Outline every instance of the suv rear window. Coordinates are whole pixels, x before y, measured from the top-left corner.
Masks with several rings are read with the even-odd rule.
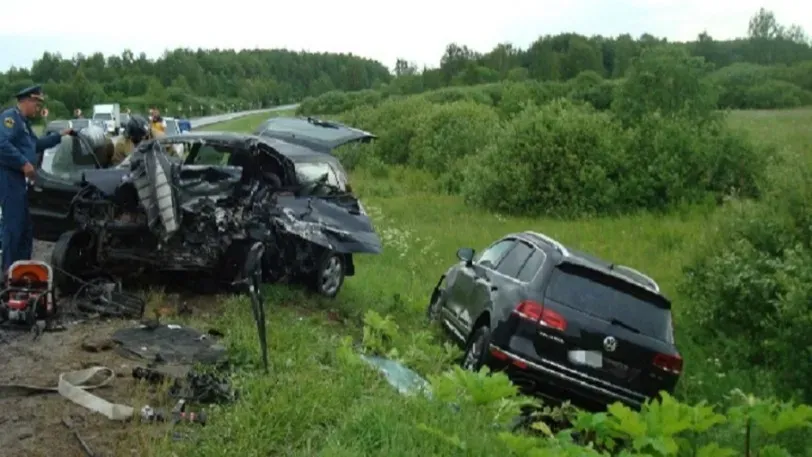
[[[566,268],[558,267],[553,272],[546,291],[546,296],[555,301],[607,321],[616,320],[637,330],[643,334],[673,344],[671,312],[667,300],[644,289],[596,272],[592,274],[579,268]]]

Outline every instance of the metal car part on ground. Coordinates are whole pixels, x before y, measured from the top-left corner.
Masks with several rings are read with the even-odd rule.
[[[648,399],[657,397],[660,391],[673,392],[682,371],[682,359],[675,345],[669,301],[661,294],[655,280],[629,267],[609,263],[585,253],[576,251],[545,235],[533,232],[508,234],[475,257],[473,249],[463,248],[458,251],[459,263],[452,266],[439,280],[432,293],[427,313],[430,319],[440,321],[453,337],[465,347],[464,367],[475,371],[486,364],[494,369],[504,369],[524,390],[558,399],[570,399],[584,407],[600,409],[617,400],[637,409]]]
[[[353,254],[381,252],[381,242],[362,206],[350,190],[346,174],[335,157],[274,138],[224,133],[191,133],[142,142],[125,163],[113,168],[100,169],[97,162],[79,163],[69,176],[60,176],[43,168],[39,170],[30,197],[36,239],[56,240],[68,257],[55,260],[54,265],[79,277],[92,277],[102,272],[120,277],[150,270],[203,272],[228,285],[239,275],[248,249],[256,240],[264,244],[263,278],[266,282],[295,280],[309,283],[318,293],[330,297],[337,295],[346,276],[354,275]],[[57,273],[57,286],[68,290],[77,287],[70,278]],[[168,155],[166,149],[181,144],[184,148],[183,157]],[[325,171],[322,176],[313,176],[312,169]]]

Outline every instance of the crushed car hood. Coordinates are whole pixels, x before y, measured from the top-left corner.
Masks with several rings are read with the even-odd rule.
[[[266,121],[257,128],[255,135],[278,139],[294,144],[307,147],[320,152],[329,153],[334,149],[345,144],[353,142],[364,142],[376,138],[375,134],[358,129],[353,128],[337,122],[320,120],[311,117],[303,118],[281,117],[274,117]]]
[[[376,254],[382,252],[382,244],[368,216],[364,214],[351,212],[344,206],[329,198],[317,197],[306,198],[289,196],[277,197],[280,213],[275,219],[283,226],[286,232],[293,234],[334,251],[342,253],[372,253]]]
[[[356,199],[350,195],[331,197],[306,197],[273,193],[255,181],[249,186],[242,179],[242,168],[229,166],[185,165],[181,167],[171,162],[158,142],[133,151],[129,180],[134,184],[141,204],[147,215],[148,226],[159,238],[168,239],[179,229],[185,214],[191,217],[201,214],[201,207],[214,205],[217,209],[212,212],[221,231],[234,238],[239,238],[238,231],[260,235],[250,237],[262,238],[261,234],[281,231],[340,253],[381,253],[382,245],[368,216],[361,211]],[[268,149],[258,153],[277,154],[280,161],[293,172],[293,164],[285,157]],[[107,187],[113,177],[96,178]]]

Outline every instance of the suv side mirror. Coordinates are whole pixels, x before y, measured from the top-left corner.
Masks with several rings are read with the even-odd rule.
[[[466,262],[466,265],[470,266],[472,262],[475,253],[474,249],[470,248],[460,248],[457,252],[457,257],[462,261]]]

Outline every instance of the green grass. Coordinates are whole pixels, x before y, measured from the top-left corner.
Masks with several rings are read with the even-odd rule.
[[[346,336],[360,342],[362,316],[367,309],[391,315],[399,327],[397,347],[422,374],[437,374],[448,365],[437,342],[427,342],[423,314],[433,285],[455,258],[455,250],[463,245],[480,249],[508,232],[530,229],[547,233],[563,242],[614,261],[636,267],[654,277],[673,300],[678,338],[681,298],[675,289],[682,270],[705,238],[715,230],[718,210],[696,206],[667,216],[643,214],[624,217],[567,221],[539,218],[511,218],[470,209],[456,196],[441,196],[426,192],[431,178],[411,170],[388,169],[375,174],[360,171],[351,175],[352,184],[373,218],[386,247],[381,255],[357,256],[355,277],[349,278],[337,300],[323,300],[286,286],[268,287],[271,375],[262,374],[255,364],[260,356],[247,302],[235,299],[225,302],[223,315],[215,323],[227,333],[227,342],[241,368],[235,376],[244,396],[237,405],[213,411],[212,426],[193,443],[160,441],[144,455],[242,456],[431,456],[436,455],[493,456],[506,454],[488,415],[473,409],[457,413],[441,403],[399,396],[378,374],[359,365],[356,358],[347,356]],[[807,154],[812,144],[811,110],[733,113],[730,120],[737,128],[746,129],[758,139]],[[740,373],[734,376],[710,362],[700,343],[681,339],[680,348],[687,360],[679,394],[686,399],[717,398],[734,387],[757,388],[757,382]],[[249,131],[268,115],[248,117],[211,128]],[[422,429],[422,423],[446,438],[459,437],[467,450],[449,445],[447,441]]]
[[[807,107],[795,109],[776,111],[763,110],[753,111],[733,111],[729,117],[731,126],[748,134],[753,141],[772,146],[805,156],[811,160],[812,146],[812,108]]]

